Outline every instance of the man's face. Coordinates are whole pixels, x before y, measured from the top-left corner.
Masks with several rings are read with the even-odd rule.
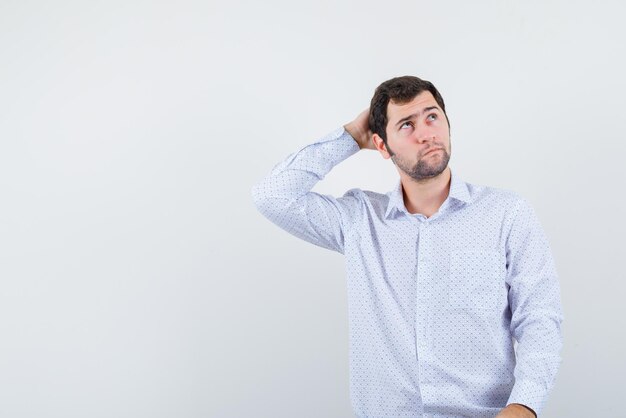
[[[378,135],[374,135],[374,141],[377,148],[385,158],[391,158],[402,176],[404,174],[415,180],[419,181],[434,177],[442,173],[446,168],[450,158],[451,148],[448,123],[445,115],[430,92],[426,91],[421,93],[409,102],[401,105],[390,101],[387,108],[387,147]]]

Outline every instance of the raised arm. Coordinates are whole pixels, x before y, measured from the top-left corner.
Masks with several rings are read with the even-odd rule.
[[[254,202],[261,213],[274,223],[291,234],[317,245],[343,253],[344,235],[350,224],[354,212],[359,205],[359,195],[349,192],[340,198],[319,194],[311,191],[314,185],[319,181],[336,165],[363,148],[371,148],[371,133],[368,138],[367,109],[353,121],[340,128],[318,141],[299,150],[274,167],[270,174],[254,187],[252,193]]]

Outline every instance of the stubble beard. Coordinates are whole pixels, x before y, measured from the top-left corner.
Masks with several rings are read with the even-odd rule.
[[[442,173],[446,168],[450,159],[450,154],[445,149],[441,149],[442,157],[437,159],[433,162],[429,162],[430,156],[425,159],[423,157],[418,159],[418,161],[412,166],[408,160],[398,157],[395,153],[391,155],[391,159],[396,166],[414,180],[421,181],[435,177]]]

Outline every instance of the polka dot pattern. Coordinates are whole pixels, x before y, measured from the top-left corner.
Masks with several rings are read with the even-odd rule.
[[[336,165],[359,150],[354,140],[341,127],[321,140],[298,151],[279,164],[253,190],[255,205],[268,219],[295,236],[345,255],[349,311],[350,347],[350,390],[354,413],[360,417],[494,417],[507,403],[521,403],[540,413],[553,383],[560,361],[562,315],[558,279],[547,240],[535,213],[527,201],[512,192],[462,182],[453,172],[449,195],[437,213],[429,218],[408,212],[403,203],[401,185],[385,195],[353,188],[338,199],[310,191]]]

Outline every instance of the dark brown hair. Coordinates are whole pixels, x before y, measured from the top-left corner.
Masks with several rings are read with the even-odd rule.
[[[450,125],[446,112],[443,98],[432,83],[414,76],[403,76],[390,79],[384,82],[377,87],[370,103],[369,126],[372,132],[379,135],[387,146],[386,126],[388,122],[387,117],[387,108],[390,101],[399,104],[404,104],[409,102],[422,92],[429,91],[444,113],[448,122],[448,128]]]

